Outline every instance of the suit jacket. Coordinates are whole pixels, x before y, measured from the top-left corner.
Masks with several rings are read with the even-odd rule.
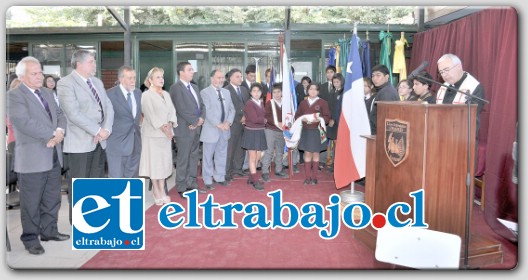
[[[328,102],[331,98],[330,94],[332,93],[328,90],[328,86],[329,82],[325,82],[325,83],[320,84],[320,89],[319,94],[318,96]],[[331,88],[333,89],[333,85]]]
[[[230,84],[229,84],[224,88],[228,90],[229,90],[231,97],[235,110],[235,115],[231,128],[234,129],[243,129],[243,126],[240,121],[244,115],[243,109],[244,111],[245,103],[250,99],[249,94],[246,88],[241,86],[240,87],[241,94],[242,96],[242,100],[239,98],[235,88]]]
[[[21,173],[44,172],[53,169],[53,152],[56,150],[60,164],[63,165],[62,148],[62,143],[55,145],[56,149],[52,148],[47,148],[46,145],[53,136],[57,128],[63,128],[67,136],[67,124],[66,119],[62,111],[57,105],[51,92],[46,88],[42,87],[40,90],[43,99],[47,101],[52,116],[51,121],[48,114],[41,103],[29,88],[22,84],[16,88],[11,90],[7,93],[8,97],[7,110],[9,118],[13,126],[16,141],[15,148],[15,156],[14,171]]]
[[[97,147],[92,138],[98,133],[100,128],[112,132],[114,113],[111,101],[108,98],[102,81],[95,77],[91,77],[90,80],[97,91],[101,102],[104,114],[104,122],[101,124],[101,109],[93,94],[85,80],[74,71],[57,82],[57,91],[61,107],[65,114],[68,121],[67,128],[68,134],[66,134],[64,141],[64,152],[71,153],[84,153],[93,151]],[[103,149],[106,148],[106,140],[100,142]]]
[[[206,109],[206,115],[205,120],[200,137],[200,141],[208,143],[214,143],[218,142],[219,138],[222,137],[226,140],[228,140],[230,136],[230,130],[223,131],[216,126],[221,123],[222,108],[219,99],[217,90],[211,85],[200,92],[204,104]],[[232,124],[235,116],[235,109],[229,91],[223,88],[221,90],[223,98],[225,115],[224,116],[224,120]]]
[[[241,87],[243,87],[247,89],[249,93],[250,88],[252,83],[248,83],[250,82],[246,79],[244,79],[241,85]]]
[[[295,88],[297,102],[297,106],[298,105],[304,100],[307,95],[307,93],[305,94],[303,85],[300,82]]]
[[[114,110],[114,120],[112,129],[112,133],[107,140],[107,147],[106,152],[109,154],[113,154],[121,156],[131,156],[134,146],[141,147],[141,141],[140,124],[142,108],[141,107],[141,91],[137,88],[132,92],[135,99],[136,106],[135,119],[120,86],[115,86],[107,91],[107,95],[111,102]]]
[[[193,135],[196,133],[200,133],[201,127],[192,130],[187,127],[190,125],[196,125],[200,117],[205,120],[206,111],[197,85],[190,83],[197,97],[200,110],[200,114],[198,116],[196,111],[197,105],[196,100],[181,80],[179,80],[170,87],[169,93],[176,111],[178,126],[174,130],[174,135],[178,137],[181,136],[186,136]]]
[[[262,89],[262,95],[265,96],[266,96],[267,92],[270,91],[268,92],[272,93],[272,88],[269,87],[267,83],[268,82],[263,82],[261,83]]]

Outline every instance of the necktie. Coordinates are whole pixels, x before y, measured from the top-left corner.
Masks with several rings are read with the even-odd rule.
[[[95,88],[92,83],[90,79],[87,79],[87,83],[95,98],[100,107],[101,111],[101,123],[104,122],[104,113],[101,101],[100,100],[99,96],[96,89]]]
[[[237,94],[238,96],[241,101],[243,101],[240,89],[239,87],[236,88]]]
[[[330,82],[329,84],[328,82],[328,92],[332,91],[331,90],[331,86],[332,87]]]
[[[196,105],[196,111],[195,109],[196,116],[200,116],[200,109],[199,104],[197,98],[196,99],[191,89],[191,85],[189,84],[188,83],[187,88],[189,92],[193,97],[195,99]]]
[[[132,113],[133,116],[134,114],[133,110],[132,112],[133,109],[131,97],[131,93],[129,91],[127,94],[127,102],[130,109]]]
[[[225,119],[225,109],[223,99],[221,93],[221,91],[219,90],[217,90],[218,95],[221,106],[221,111],[222,109],[221,116],[221,122],[223,123]]]
[[[48,102],[43,98],[41,94],[39,89],[36,89],[35,92],[39,98],[45,109],[48,114],[50,119],[52,119],[52,116],[51,111],[50,111]]]

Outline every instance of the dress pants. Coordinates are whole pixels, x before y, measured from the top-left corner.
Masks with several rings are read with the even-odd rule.
[[[68,199],[69,205],[69,219],[71,225],[72,219],[72,184],[73,178],[103,178],[104,176],[105,158],[106,160],[105,151],[98,143],[93,151],[85,153],[69,153],[67,154],[69,166],[70,167],[69,172]]]
[[[233,176],[233,172],[242,172],[243,165],[245,156],[245,150],[241,146],[241,142],[243,134],[243,126],[240,125],[235,128],[232,127],[231,131],[231,136],[228,142],[228,150],[226,170],[226,175]]]
[[[56,236],[58,233],[57,223],[58,219],[58,214],[61,204],[61,169],[56,152],[54,152],[53,166],[51,170],[43,172],[27,173],[19,173],[20,199],[20,210],[22,230],[22,234],[20,238],[26,248],[33,247],[40,244],[38,237],[39,235],[47,237]]]
[[[225,182],[226,168],[227,156],[228,140],[223,138],[224,137],[219,137],[218,141],[214,143],[203,142],[202,171],[202,177],[205,184],[213,184],[212,179],[218,182]]]
[[[135,144],[133,148],[132,154],[128,156],[123,156],[116,154],[111,154],[108,150],[106,151],[108,170],[108,178],[139,178],[139,168],[141,153],[141,145]]]
[[[175,177],[176,188],[178,192],[183,192],[187,189],[194,189],[198,188],[197,181],[199,156],[200,156],[199,152],[200,140],[199,142],[200,134],[197,132],[191,132],[191,134],[186,136],[176,136],[177,153],[176,162],[176,179]]]

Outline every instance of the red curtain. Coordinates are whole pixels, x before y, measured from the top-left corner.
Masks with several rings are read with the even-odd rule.
[[[515,139],[516,131],[518,100],[518,67],[517,62],[518,32],[517,13],[515,9],[507,7],[484,10],[453,22],[415,35],[413,45],[410,65],[410,69],[414,69],[424,61],[430,61],[427,71],[438,81],[443,81],[438,73],[436,65],[437,60],[445,53],[452,53],[461,58],[464,70],[470,73],[478,79],[484,88],[486,99],[491,103],[484,106],[481,116],[481,121],[479,135],[479,165],[483,169],[475,173],[485,173],[485,216],[488,223],[496,232],[508,238],[513,236],[495,218],[501,218],[517,222],[518,203],[517,186],[512,183],[512,170],[513,166],[512,151],[512,144]]]

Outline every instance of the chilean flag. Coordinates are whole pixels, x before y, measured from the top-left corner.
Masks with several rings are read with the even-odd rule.
[[[364,84],[362,74],[362,68],[358,48],[358,39],[355,33],[351,40],[347,66],[346,71],[344,90],[342,98],[342,110],[339,121],[338,132],[336,143],[334,166],[334,175],[336,188],[342,188],[355,181],[365,176],[366,162],[366,139],[361,137],[361,135],[370,135],[370,125],[364,99]]]

